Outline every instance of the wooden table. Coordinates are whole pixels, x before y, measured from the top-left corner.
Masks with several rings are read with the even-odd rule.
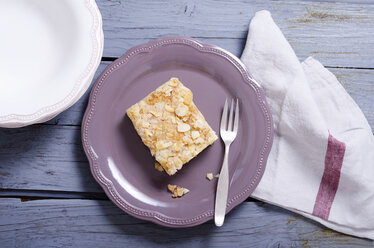
[[[231,212],[222,228],[216,228],[211,221],[195,228],[181,229],[165,228],[128,216],[110,202],[92,176],[81,144],[80,131],[81,120],[88,99],[88,91],[78,103],[49,122],[18,129],[0,129],[0,247],[65,247],[69,246],[118,247],[173,247],[177,245],[184,247],[204,247],[208,246],[231,247],[355,247],[374,246],[374,242],[337,233],[303,217],[277,207],[249,199]],[[257,10],[268,9],[301,60],[311,55],[318,59],[333,72],[362,109],[371,124],[374,128],[374,7],[372,0],[355,1],[351,0],[315,2],[303,1],[270,1],[184,0],[180,1],[146,0],[97,0],[104,21],[105,47],[102,62],[96,74],[96,78],[109,63],[133,46],[162,36],[175,35],[191,36],[218,45],[240,57],[245,41],[249,21]]]

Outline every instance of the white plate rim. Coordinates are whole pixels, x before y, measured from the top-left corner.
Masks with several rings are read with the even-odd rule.
[[[87,90],[91,83],[102,58],[104,42],[104,37],[102,25],[102,17],[95,0],[83,0],[87,9],[90,13],[92,17],[92,22],[93,24],[91,28],[90,36],[93,47],[91,53],[91,57],[89,62],[85,69],[81,72],[72,89],[63,99],[51,105],[41,107],[33,113],[29,114],[20,114],[14,113],[0,116],[0,127],[15,128],[27,126],[33,124],[45,122],[53,118],[76,103]]]

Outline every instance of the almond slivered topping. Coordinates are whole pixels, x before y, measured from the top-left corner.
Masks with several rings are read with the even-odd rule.
[[[207,173],[206,176],[209,181],[211,181],[213,178],[213,174],[211,173]]]
[[[158,171],[163,172],[164,170],[162,166],[157,162],[155,162],[155,167]]]
[[[190,192],[188,189],[180,186],[168,184],[168,190],[172,193],[172,197],[174,198],[181,197],[186,194]]]
[[[149,148],[151,153],[166,172],[170,175],[175,174],[186,163],[195,157],[208,146],[212,144],[217,138],[215,133],[206,121],[201,113],[193,102],[193,93],[187,88],[176,78],[172,78],[143,99],[129,108],[126,111],[143,143]]]

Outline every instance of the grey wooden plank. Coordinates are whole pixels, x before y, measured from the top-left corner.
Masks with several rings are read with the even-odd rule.
[[[246,202],[240,205],[229,214],[222,228],[217,228],[211,221],[197,227],[185,229],[174,229],[160,227],[154,224],[136,219],[124,213],[109,201],[83,200],[42,200],[22,202],[17,199],[0,199],[0,238],[2,247],[110,247],[240,247],[372,247],[374,242],[341,234],[327,229],[316,223],[295,214],[267,204]]]
[[[181,35],[201,38],[201,39],[221,46],[239,55],[236,42],[238,38],[242,44],[246,36],[249,22],[256,11],[267,9],[271,11],[274,19],[280,27],[301,59],[313,54],[326,65],[337,66],[373,68],[374,46],[374,6],[361,1],[361,4],[342,2],[326,2],[286,1],[257,1],[243,0],[235,1],[213,0],[199,1],[195,0],[185,1],[150,0],[138,1],[134,0],[116,1],[98,0],[98,5],[102,13],[104,24],[105,43],[104,56],[113,57],[118,57],[128,49],[141,41],[171,35]]]
[[[329,69],[337,78],[342,85],[355,101],[358,105],[364,114],[368,121],[374,133],[374,79],[374,70],[349,69],[345,69],[329,68]]]
[[[76,126],[40,125],[32,125],[34,126],[16,129],[0,129],[0,188],[21,189],[50,190],[57,190],[87,192],[102,192],[100,188],[91,175],[88,163],[81,144],[80,127]]]
[[[303,1],[313,3],[320,3],[322,2],[327,3],[327,2],[331,3],[335,3],[337,2],[342,3],[346,3],[363,4],[369,4],[373,5],[374,3],[372,0],[322,0],[318,1],[312,0],[300,0],[298,1]],[[275,1],[283,1],[281,0],[272,0]]]
[[[146,43],[156,38],[167,36],[178,36],[182,34],[175,33],[167,35],[161,35],[157,37],[151,38],[121,38],[119,37],[111,39],[108,35],[105,38],[106,46],[104,50],[109,51],[103,54],[104,58],[115,58],[119,57],[125,53],[129,49],[135,46]],[[204,37],[199,37],[193,36],[201,41],[216,45],[227,50],[236,56],[240,57],[246,41],[246,39],[242,38],[224,38],[220,37],[216,38]],[[190,35],[182,35],[185,36],[192,36]],[[115,50],[115,52],[109,52]]]
[[[13,189],[0,189],[0,198],[18,198],[23,201],[27,200],[50,199],[82,199],[105,200],[110,200],[104,192],[105,191],[99,192],[85,192],[67,191],[45,190]],[[249,197],[247,201],[259,201]]]

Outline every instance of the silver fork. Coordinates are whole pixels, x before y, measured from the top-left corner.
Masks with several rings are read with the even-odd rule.
[[[215,203],[215,215],[214,217],[216,226],[222,226],[224,221],[226,209],[228,193],[229,181],[228,161],[229,147],[236,137],[238,129],[239,115],[239,103],[237,98],[236,100],[235,119],[233,125],[234,111],[234,100],[231,101],[231,106],[229,115],[228,126],[227,121],[228,104],[226,99],[221,119],[220,128],[220,135],[225,145],[225,151],[224,158],[218,181]]]

